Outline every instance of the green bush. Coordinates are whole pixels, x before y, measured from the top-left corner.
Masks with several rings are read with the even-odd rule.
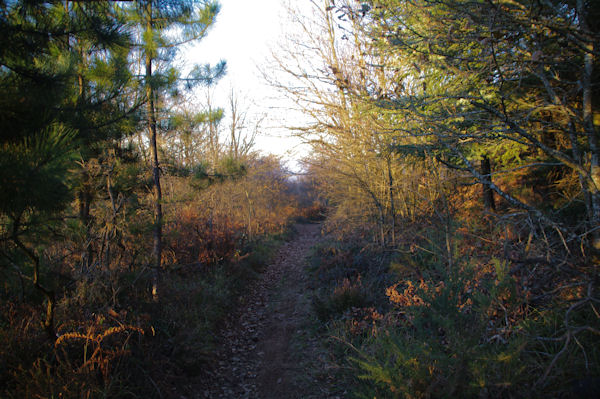
[[[367,398],[493,398],[578,397],[574,386],[580,381],[584,390],[597,383],[596,376],[600,375],[597,333],[600,322],[591,305],[592,300],[579,300],[577,308],[558,301],[542,310],[524,307],[523,298],[517,294],[516,280],[511,276],[506,263],[492,258],[482,275],[480,267],[465,266],[436,280],[405,280],[389,288],[387,293],[395,308],[388,314],[387,323],[366,340],[350,360],[360,381],[357,396]],[[567,318],[572,325],[566,327]]]

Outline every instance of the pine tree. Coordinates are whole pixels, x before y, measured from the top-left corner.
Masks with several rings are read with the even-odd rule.
[[[117,155],[118,160],[131,162],[134,158],[129,150],[123,148],[123,138],[133,133],[144,98],[138,92],[128,58],[132,50],[131,36],[126,28],[127,17],[114,2],[74,2],[66,1],[64,5],[64,17],[71,32],[77,32],[68,36],[68,48],[74,57],[75,69],[69,94],[60,116],[69,126],[76,130],[80,157],[76,174],[73,184],[76,192],[79,218],[86,232],[83,242],[81,261],[83,270],[87,270],[94,261],[92,231],[95,221],[92,212],[93,202],[108,185],[105,179],[109,179],[113,165],[109,165],[109,153]],[[97,168],[107,172],[98,174]]]
[[[92,184],[81,178],[81,173],[73,174],[79,157],[79,164],[102,153],[107,143],[113,144],[126,132],[133,106],[123,97],[129,94],[125,88],[131,80],[128,59],[130,44],[123,23],[112,3],[51,2],[22,2],[1,3],[3,12],[0,18],[0,31],[10,39],[0,44],[0,131],[0,183],[3,189],[0,195],[0,215],[6,222],[2,236],[4,243],[11,242],[13,247],[5,245],[3,255],[10,263],[14,252],[20,252],[26,256],[32,269],[34,286],[46,296],[47,308],[44,326],[50,338],[54,338],[54,291],[42,284],[40,269],[44,263],[43,246],[53,234],[44,233],[47,227],[61,222],[73,197],[73,188],[79,186],[80,216],[86,224],[91,200],[91,191],[80,188]]]
[[[159,272],[162,266],[162,226],[163,222],[159,151],[157,141],[159,116],[159,104],[164,102],[169,90],[176,94],[179,89],[190,89],[196,84],[210,82],[222,76],[225,70],[225,62],[221,63],[215,68],[195,66],[186,78],[181,78],[180,73],[170,63],[182,45],[203,38],[214,22],[219,10],[218,2],[208,1],[143,0],[131,8],[131,18],[141,36],[141,57],[143,61],[143,71],[146,100],[146,120],[150,141],[154,194],[154,212],[153,245],[152,253],[154,273],[152,293],[154,299],[158,300],[158,282]]]
[[[64,210],[71,198],[67,177],[76,149],[76,132],[57,116],[57,112],[65,103],[75,69],[74,57],[67,47],[69,28],[65,23],[61,9],[54,5],[42,3],[16,2],[9,5],[1,4],[4,11],[0,17],[0,31],[12,40],[2,41],[0,52],[0,130],[2,134],[0,142],[0,217],[3,221],[2,232],[2,257],[9,262],[24,255],[28,260],[16,266],[23,268],[27,266],[32,267],[32,281],[36,289],[44,295],[47,303],[46,316],[43,325],[49,337],[54,340],[54,314],[55,296],[53,290],[41,281],[42,258],[38,249],[46,240],[44,230],[50,218]]]

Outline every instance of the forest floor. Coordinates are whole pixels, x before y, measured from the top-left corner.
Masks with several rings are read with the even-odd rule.
[[[342,398],[344,394],[329,392],[334,383],[326,351],[314,332],[314,318],[311,308],[311,292],[306,267],[307,258],[311,249],[321,238],[320,224],[296,224],[297,234],[280,248],[277,254],[257,281],[251,283],[245,295],[241,298],[238,310],[231,314],[220,333],[219,342],[213,364],[192,387],[195,398]]]

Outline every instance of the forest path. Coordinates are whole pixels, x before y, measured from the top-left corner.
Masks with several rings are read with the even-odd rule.
[[[283,244],[273,260],[258,280],[250,285],[237,313],[231,315],[221,333],[221,341],[213,369],[197,388],[196,398],[255,398],[259,399],[326,398],[336,398],[325,388],[329,385],[325,352],[311,332],[311,312],[309,283],[305,268],[309,250],[321,239],[320,224],[296,224],[297,233],[292,240]]]

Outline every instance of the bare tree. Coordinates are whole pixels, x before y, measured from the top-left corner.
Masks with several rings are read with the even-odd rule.
[[[250,127],[249,115],[250,107],[244,104],[244,99],[240,99],[240,95],[235,93],[234,89],[232,88],[229,95],[228,102],[230,115],[229,136],[229,156],[235,159],[241,159],[247,157],[253,149],[256,138],[260,131],[262,121],[266,118],[263,114],[254,122],[252,127]]]

